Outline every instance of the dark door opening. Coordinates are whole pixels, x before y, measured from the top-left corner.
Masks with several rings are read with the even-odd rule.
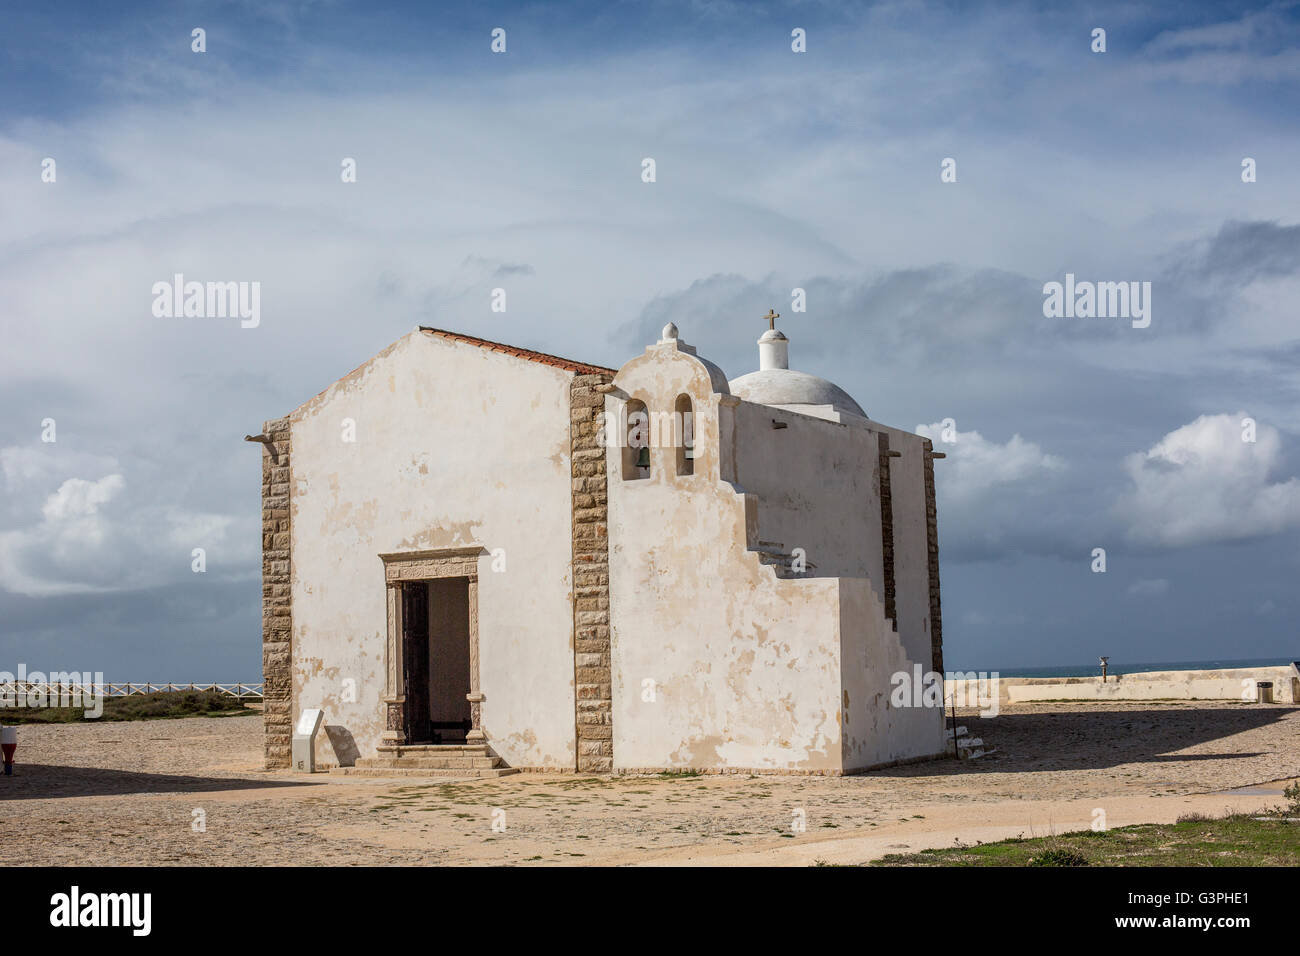
[[[429,682],[427,678],[430,657],[428,595],[426,582],[408,582],[402,586],[403,614],[403,637],[405,680],[405,722],[407,743],[431,743],[432,737]]]
[[[463,744],[471,727],[470,704],[466,697],[470,692],[469,625],[469,578],[436,579],[406,584],[403,595],[408,743]]]

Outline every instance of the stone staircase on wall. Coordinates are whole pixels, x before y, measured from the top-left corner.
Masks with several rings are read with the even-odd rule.
[[[757,555],[760,564],[773,567],[777,577],[782,579],[811,577],[818,566],[803,556],[803,570],[795,570],[794,565],[796,557],[793,552],[785,550],[785,546],[782,542],[759,541],[756,547],[747,548],[748,553]]]
[[[804,571],[796,571],[793,566],[796,555],[785,550],[785,546],[779,542],[759,541],[757,547],[748,549],[750,553],[757,554],[760,565],[771,566],[779,579],[801,578],[809,576],[808,572],[816,571],[816,565],[804,558]],[[889,623],[896,635],[899,630],[896,617],[885,616],[885,620]],[[874,581],[871,588],[875,591]],[[876,592],[877,600],[881,596]]]
[[[750,552],[758,556],[760,564],[773,567],[778,578],[788,578],[802,576],[802,572],[795,571],[793,567],[795,556],[792,552],[785,551],[783,543],[760,541],[757,548],[750,548]],[[807,568],[812,570],[814,566],[805,562]]]
[[[777,579],[798,579],[811,577],[817,566],[804,556],[804,570],[794,570],[795,555],[781,542],[761,540],[753,541],[759,535],[753,534],[745,551],[756,556],[760,565],[772,567]],[[738,491],[738,496],[753,520],[752,526],[757,527],[757,510],[760,505],[759,499],[751,493]],[[884,619],[896,636],[898,633],[897,615],[884,614]],[[869,580],[869,585],[883,608],[887,606],[874,580]]]
[[[965,725],[946,729],[946,740],[951,746],[955,733],[956,739],[957,755],[959,759],[966,760],[976,759],[995,752],[995,748],[987,746],[981,738],[970,736]]]
[[[417,744],[377,747],[377,756],[359,758],[354,766],[331,769],[334,774],[357,776],[473,777],[497,777],[518,773],[517,769],[504,766],[501,758],[492,753],[486,745],[449,745]]]

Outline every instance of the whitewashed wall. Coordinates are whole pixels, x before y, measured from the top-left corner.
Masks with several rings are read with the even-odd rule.
[[[924,439],[918,435],[872,422],[870,428],[888,433],[891,450],[902,452],[900,457],[892,458],[890,466],[894,546],[895,598],[899,636],[911,660],[923,662],[928,672],[931,661],[931,637],[928,547],[924,474]]]
[[[617,448],[609,450],[610,560],[615,767],[619,769],[690,768],[833,772],[937,754],[943,751],[942,711],[890,708],[890,676],[913,661],[883,616],[882,601],[869,574],[880,580],[880,502],[875,490],[878,451],[875,435],[866,430],[716,395],[719,375],[669,342],[652,347],[620,370],[606,410],[615,416],[626,399],[643,400],[651,410],[671,409],[682,391],[692,396],[696,418],[696,473],[677,477],[672,449],[651,449],[652,475],[646,480],[622,481]],[[750,550],[762,540],[805,548],[816,569],[803,577],[781,579]],[[920,661],[929,668],[928,628]],[[646,680],[653,681],[655,700],[644,700]],[[908,540],[907,574],[917,559]],[[787,429],[772,429],[773,417],[787,422]],[[924,487],[919,490],[924,536]],[[916,618],[917,642],[925,621]]]
[[[293,701],[295,720],[302,707],[324,707],[334,740],[352,740],[361,756],[373,755],[384,727],[383,658],[386,628],[385,587],[380,553],[480,544],[505,550],[506,572],[496,574],[487,555],[479,563],[479,618],[484,730],[492,747],[512,766],[572,767],[575,761],[570,538],[569,374],[559,368],[414,331],[292,415]],[[341,442],[342,420],[356,420],[356,444]],[[325,763],[347,758],[324,741],[317,758]],[[343,701],[343,679],[356,680],[356,703]]]
[[[1074,700],[1086,701],[1203,700],[1254,701],[1256,681],[1273,682],[1274,701],[1280,703],[1300,703],[1300,674],[1293,665],[1219,669],[1150,672],[1110,675],[1104,684],[1100,676],[1088,677],[998,678],[999,703],[1029,703],[1037,701]],[[959,694],[959,700],[975,701],[982,690],[978,678],[963,678],[947,681],[947,694]]]

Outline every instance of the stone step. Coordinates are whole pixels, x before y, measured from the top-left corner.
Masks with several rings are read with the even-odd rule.
[[[759,547],[759,548],[748,549],[748,553],[757,555],[760,564],[773,567],[778,577],[806,577],[809,571],[816,571],[817,565],[804,559],[803,570],[795,570],[796,555],[792,552],[787,552]]]
[[[479,778],[494,778],[519,773],[517,768],[499,767],[488,769],[454,769],[401,767],[397,768],[362,767],[352,767],[332,768],[330,772],[339,775],[369,777],[398,777]]]
[[[358,759],[354,765],[362,768],[397,769],[405,768],[416,769],[494,769],[502,763],[498,757],[468,755],[424,756],[404,755],[400,757],[382,756]]]
[[[959,725],[954,728],[946,728],[945,735],[950,744],[955,740],[957,757],[963,760],[976,759],[995,752],[995,748],[986,745],[982,738],[971,736],[966,726]]]
[[[401,756],[406,754],[423,755],[450,754],[448,755],[465,754],[487,756],[491,755],[486,745],[403,744],[405,745],[381,745],[376,749],[380,754]]]
[[[787,553],[759,549],[750,553],[757,554],[760,564],[773,568],[777,576],[781,578],[798,576],[793,568],[794,555]]]

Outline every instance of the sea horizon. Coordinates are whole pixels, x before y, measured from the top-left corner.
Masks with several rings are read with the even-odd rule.
[[[1109,662],[1107,672],[1109,676],[1156,671],[1206,670],[1255,667],[1288,666],[1294,658],[1266,657],[1265,658],[1243,659],[1228,658],[1213,660],[1170,662]],[[1000,678],[1078,677],[1101,676],[1101,665],[1097,662],[1089,664],[1057,665],[1042,667],[983,668],[986,673],[997,673]],[[975,670],[978,674],[979,668],[949,667],[948,672]]]

